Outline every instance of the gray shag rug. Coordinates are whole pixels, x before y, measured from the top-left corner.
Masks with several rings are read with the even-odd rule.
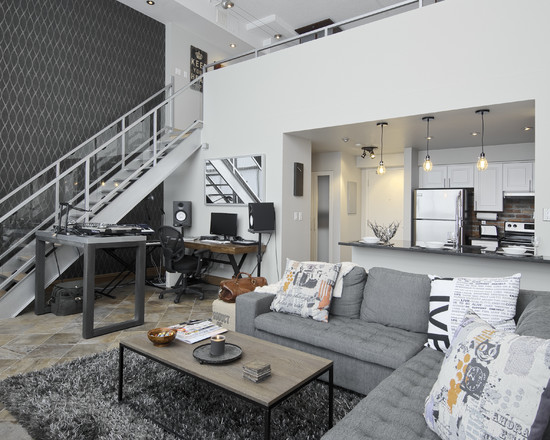
[[[125,351],[124,376],[124,398],[122,404],[117,401],[118,371],[118,350],[112,350],[34,372],[10,377],[0,383],[0,400],[34,439],[46,440],[137,439],[256,439],[263,438],[263,415],[262,410],[221,390],[130,352]],[[271,431],[272,439],[319,439],[327,429],[328,405],[328,386],[325,382],[315,381],[272,410]],[[363,396],[334,387],[334,423],[338,421],[360,401]]]

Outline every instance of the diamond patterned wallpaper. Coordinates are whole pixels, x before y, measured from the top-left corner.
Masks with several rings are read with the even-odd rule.
[[[2,111],[2,123],[0,127],[0,152],[1,162],[0,197],[19,185],[66,152],[72,149],[162,87],[164,83],[165,26],[114,0],[27,0],[7,1],[1,0],[0,26],[2,33],[2,49],[0,53],[0,96]]]
[[[114,0],[0,0],[0,27],[2,31],[0,57],[0,98],[2,122],[0,128],[0,198],[44,168],[163,87],[165,78],[165,26]],[[153,197],[140,203],[121,223],[137,223],[148,222],[155,230],[161,223],[163,190],[162,185],[158,189],[151,188]],[[112,272],[112,262],[98,262],[98,272]]]

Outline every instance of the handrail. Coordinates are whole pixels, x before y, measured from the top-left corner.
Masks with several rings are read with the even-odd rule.
[[[399,3],[392,5],[367,13],[326,26],[297,36],[288,38],[286,39],[261,48],[262,49],[254,49],[247,52],[218,61],[207,64],[203,68],[203,74],[207,72],[209,68],[225,63],[253,55],[256,59],[260,52],[264,51],[302,39],[310,35],[314,35],[323,32],[325,36],[329,36],[328,31],[331,29],[349,24],[369,18],[396,9],[413,4],[418,3],[419,7],[423,7],[423,0],[406,0]]]
[[[173,84],[169,84],[139,104],[112,123],[105,127],[100,131],[96,133],[90,138],[89,138],[45,168],[34,176],[9,193],[0,200],[0,205],[3,203],[15,194],[31,183],[36,180],[47,172],[51,170],[64,160],[75,153],[107,131],[117,125],[134,112],[148,103],[167,90],[173,87]]]

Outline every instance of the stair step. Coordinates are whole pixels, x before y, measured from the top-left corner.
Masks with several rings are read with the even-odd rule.
[[[13,279],[13,281],[20,281],[28,274],[22,273],[18,273]],[[10,272],[0,272],[0,278],[6,279],[10,277],[13,274]]]
[[[35,256],[33,255],[18,255],[17,258],[19,261],[26,262],[30,260]]]

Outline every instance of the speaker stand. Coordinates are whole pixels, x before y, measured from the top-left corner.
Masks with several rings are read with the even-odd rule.
[[[260,277],[261,270],[262,252],[262,233],[258,231],[258,239],[257,258],[257,276]]]

